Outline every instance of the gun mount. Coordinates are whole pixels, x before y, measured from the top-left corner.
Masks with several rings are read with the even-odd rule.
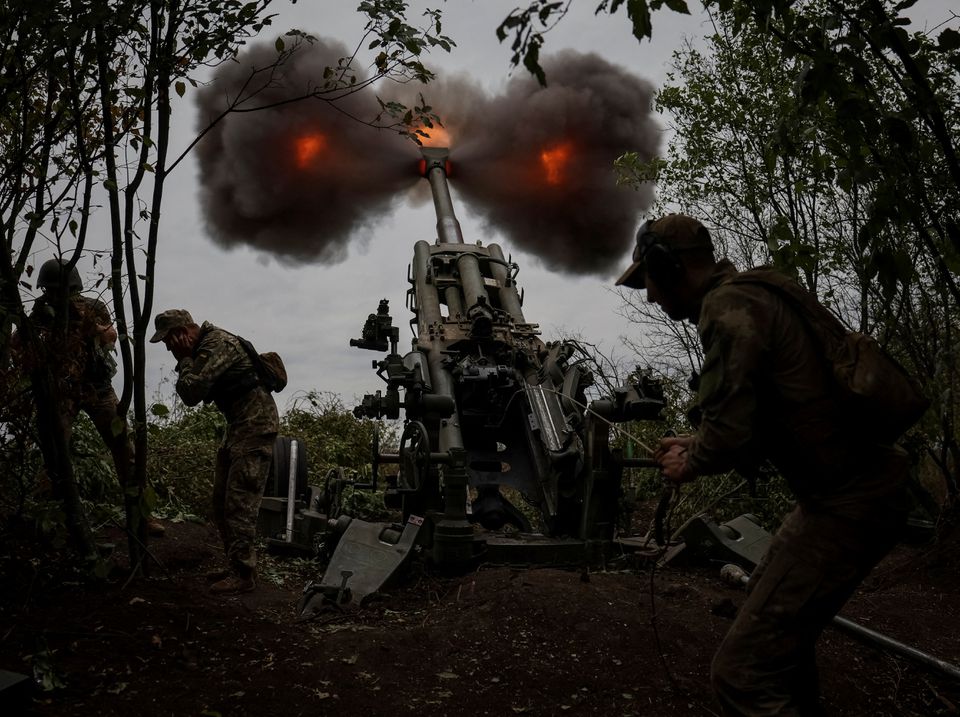
[[[449,150],[424,147],[420,167],[431,186],[437,218],[437,242],[417,241],[408,275],[407,307],[412,311],[413,349],[402,357],[397,351],[397,329],[393,326],[386,299],[367,319],[360,338],[349,343],[362,349],[391,350],[383,360],[372,362],[387,389],[365,396],[355,415],[373,418],[398,418],[402,407],[405,421],[398,454],[375,453],[375,463],[397,463],[399,472],[388,480],[387,501],[403,511],[404,520],[424,518],[427,529],[423,542],[435,563],[447,566],[464,564],[489,545],[475,536],[474,523],[494,532],[508,525],[525,534],[534,529],[527,517],[503,493],[507,487],[536,509],[544,536],[582,541],[609,540],[614,536],[624,461],[609,445],[609,422],[657,419],[665,402],[660,386],[646,376],[587,406],[585,391],[594,383],[593,375],[575,356],[577,348],[573,342],[542,342],[538,325],[527,321],[516,281],[518,269],[497,244],[465,244],[447,183]],[[632,460],[630,465],[651,465],[650,461]]]

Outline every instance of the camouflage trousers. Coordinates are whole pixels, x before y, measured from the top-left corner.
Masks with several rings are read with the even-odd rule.
[[[241,577],[250,577],[256,569],[256,552],[254,546],[256,523],[265,484],[269,474],[272,458],[275,434],[260,434],[254,436],[236,437],[224,443],[218,451],[213,492],[213,507],[214,521],[220,534],[231,571]]]
[[[63,414],[61,418],[68,444],[72,435],[73,425],[81,410],[89,416],[104,443],[111,453],[119,484],[124,487],[134,474],[134,451],[126,420],[122,416],[118,416],[118,398],[112,386],[90,387],[81,399],[68,399],[64,401]]]
[[[906,515],[895,499],[883,501],[871,515],[853,518],[822,510],[812,512],[798,506],[785,518],[767,553],[751,577],[748,596],[714,658],[711,670],[712,685],[725,715],[825,715],[820,702],[818,674],[815,659],[816,640],[869,572],[897,542]]]

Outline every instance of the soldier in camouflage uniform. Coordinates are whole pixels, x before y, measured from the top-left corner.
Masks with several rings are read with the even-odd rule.
[[[709,232],[700,222],[682,215],[670,215],[640,227],[634,261],[617,283],[647,292],[648,301],[659,304],[672,320],[688,320],[696,325],[705,354],[698,391],[698,425],[695,434],[663,439],[656,455],[665,478],[678,484],[735,468],[747,473],[766,458],[785,478],[798,501],[773,538],[769,550],[749,581],[749,594],[714,658],[711,673],[713,688],[726,715],[821,715],[814,645],[822,631],[877,562],[889,551],[905,518],[904,493],[908,470],[906,453],[859,430],[836,398],[827,360],[797,312],[762,284],[728,282],[738,273],[729,261],[715,261]]]
[[[213,495],[214,519],[223,541],[229,569],[223,578],[211,586],[211,592],[223,594],[247,592],[255,588],[256,552],[254,546],[256,520],[271,463],[274,443],[279,428],[277,407],[271,393],[262,386],[253,363],[235,336],[207,322],[199,327],[186,310],[172,309],[157,315],[155,319],[156,334],[149,340],[154,343],[162,341],[178,361],[176,390],[186,405],[192,406],[202,402],[214,402],[227,419],[228,427],[217,457]]]
[[[81,295],[82,281],[75,266],[67,273],[63,261],[52,258],[42,265],[38,273],[37,287],[44,292],[35,302],[30,316],[39,331],[48,359],[56,362],[55,373],[62,396],[62,424],[69,442],[74,423],[81,409],[88,415],[111,453],[120,485],[124,488],[133,475],[134,454],[126,418],[118,413],[118,399],[111,382],[117,370],[114,356],[117,333],[106,305],[101,300]],[[162,536],[166,530],[158,520],[147,516],[147,530],[151,535]],[[65,307],[67,314],[65,322],[58,320],[58,315]]]

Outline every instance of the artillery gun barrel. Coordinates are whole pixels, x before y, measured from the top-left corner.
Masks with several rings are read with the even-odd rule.
[[[424,159],[423,172],[430,183],[436,213],[438,220],[437,224],[438,238],[439,243],[446,243],[463,244],[462,230],[455,214],[447,181],[449,150],[445,148],[433,147],[422,147],[421,152]]]
[[[417,298],[418,321],[420,333],[426,338],[442,325],[442,317],[437,286],[429,281],[430,253],[430,245],[422,239],[415,244],[414,253],[413,276]],[[454,380],[444,365],[444,355],[440,346],[432,342],[427,354],[427,361],[434,392],[455,401]],[[440,434],[440,446],[442,450],[463,447],[463,439],[459,427],[459,420],[455,411],[452,417],[442,423]]]

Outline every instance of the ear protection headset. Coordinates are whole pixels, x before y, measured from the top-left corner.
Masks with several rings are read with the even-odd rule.
[[[643,269],[659,287],[671,288],[679,284],[687,270],[679,255],[685,252],[708,250],[712,252],[713,246],[708,230],[698,222],[682,215],[668,215],[667,217],[652,221],[646,220],[638,230],[633,260],[639,262]],[[661,222],[668,222],[667,231],[680,232],[680,237],[673,237],[674,241],[667,241],[666,237],[654,229],[654,225]],[[680,246],[675,246],[679,238]],[[682,226],[677,226],[678,220]]]
[[[683,264],[675,252],[652,227],[655,222],[647,220],[641,226],[637,233],[636,244],[633,257],[633,261],[642,261],[646,272],[658,286],[667,287],[675,286],[680,280],[685,270]]]

